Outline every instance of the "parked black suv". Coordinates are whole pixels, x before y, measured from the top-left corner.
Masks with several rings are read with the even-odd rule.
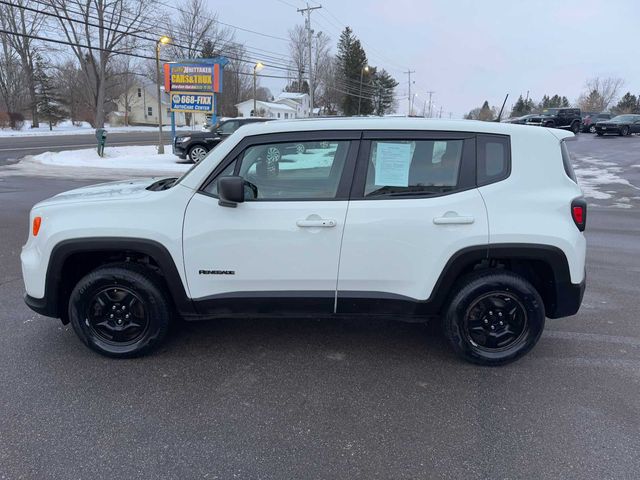
[[[250,123],[269,121],[271,119],[256,117],[249,117],[245,118],[238,118],[228,119],[221,122],[216,126],[210,126],[204,130],[199,132],[191,132],[178,135],[174,138],[173,150],[174,154],[183,159],[188,159],[196,163],[203,159],[207,154],[213,148],[243,125]]]
[[[540,114],[528,119],[526,123],[528,125],[544,126],[545,127],[566,129],[570,130],[575,134],[580,132],[582,120],[581,110],[578,108],[547,108]]]

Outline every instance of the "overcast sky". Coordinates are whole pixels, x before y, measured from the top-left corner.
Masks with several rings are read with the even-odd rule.
[[[506,92],[510,94],[507,107],[528,90],[532,99],[539,100],[544,93],[564,95],[573,103],[580,94],[587,79],[596,76],[613,76],[625,79],[624,91],[640,94],[640,0],[350,0],[319,0],[324,8],[312,14],[313,27],[330,35],[334,50],[341,28],[348,24],[363,42],[370,64],[388,69],[400,83],[396,93],[406,99],[399,102],[399,112],[407,112],[407,69],[415,70],[413,92],[417,93],[415,107],[421,111],[428,90],[435,91],[433,100],[436,112],[442,105],[444,118],[451,112],[458,118],[487,99],[491,105],[501,105]],[[303,24],[303,18],[293,7],[303,7],[305,2],[298,0],[209,0],[210,9],[218,12],[220,21],[286,38],[287,32],[294,24]],[[248,45],[287,55],[287,42],[238,31],[235,37]],[[284,88],[284,80],[264,79],[262,83],[276,94]],[[281,71],[264,69],[262,73],[280,75]]]

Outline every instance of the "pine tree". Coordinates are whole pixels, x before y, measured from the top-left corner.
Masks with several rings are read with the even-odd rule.
[[[395,89],[398,85],[398,83],[386,70],[382,69],[380,72],[374,71],[373,78],[373,84],[375,89],[374,98],[374,111],[377,116],[382,116],[393,111]]]
[[[495,112],[491,108],[489,105],[488,101],[485,100],[485,101],[482,106],[478,115],[478,120],[485,121],[493,121],[495,117]]]
[[[367,57],[361,43],[353,33],[350,27],[346,27],[342,33],[337,46],[338,50],[337,58],[340,71],[340,81],[337,88],[345,93],[341,103],[343,114],[347,116],[357,114],[359,102],[361,114],[369,114],[373,112],[374,108],[369,93],[371,90],[371,71],[365,73],[364,69],[367,65]],[[362,94],[360,94],[360,89],[361,79],[362,77]]]
[[[615,113],[620,114],[636,113],[640,113],[639,98],[629,92],[627,92],[620,100],[614,108]]]
[[[60,121],[64,119],[67,115],[55,93],[51,77],[46,72],[46,68],[43,59],[38,55],[35,60],[34,78],[36,87],[36,96],[37,108],[41,119],[47,121],[50,131]]]
[[[218,53],[215,48],[215,45],[211,40],[208,39],[204,40],[202,48],[200,57],[203,58],[213,58],[219,55],[219,51]]]
[[[523,98],[521,94],[518,99],[514,105],[511,112],[511,117],[518,117],[526,115],[530,113],[533,107],[533,103],[529,98],[526,102]]]

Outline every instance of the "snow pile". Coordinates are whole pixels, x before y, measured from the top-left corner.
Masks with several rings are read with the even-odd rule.
[[[22,161],[50,166],[82,168],[93,168],[123,170],[141,170],[155,172],[173,172],[182,173],[190,168],[190,164],[184,163],[177,163],[178,159],[171,151],[171,145],[166,145],[165,154],[159,155],[155,146],[139,146],[105,147],[105,157],[98,156],[96,149],[71,150],[58,152],[48,152],[34,156],[27,157]]]
[[[48,126],[45,122],[41,122],[39,128],[31,128],[31,120],[26,120],[22,129],[20,130],[4,129],[0,128],[0,137],[44,136],[59,135],[64,135],[95,134],[95,130],[88,122],[81,122],[79,126],[74,125],[71,121],[67,120],[60,122],[50,131]],[[112,133],[141,132],[158,132],[158,126],[121,126],[113,127],[106,125],[107,134]],[[176,131],[198,131],[202,128],[198,125],[193,126],[188,126],[176,127]],[[162,128],[167,132],[172,131],[168,124]]]

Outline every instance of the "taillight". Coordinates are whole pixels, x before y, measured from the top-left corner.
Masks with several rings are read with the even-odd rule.
[[[38,235],[41,225],[42,219],[40,216],[36,216],[33,220],[32,231],[34,237]]]
[[[587,204],[585,200],[581,198],[572,201],[571,206],[571,212],[572,218],[575,224],[580,231],[584,231],[586,227],[587,211]]]

